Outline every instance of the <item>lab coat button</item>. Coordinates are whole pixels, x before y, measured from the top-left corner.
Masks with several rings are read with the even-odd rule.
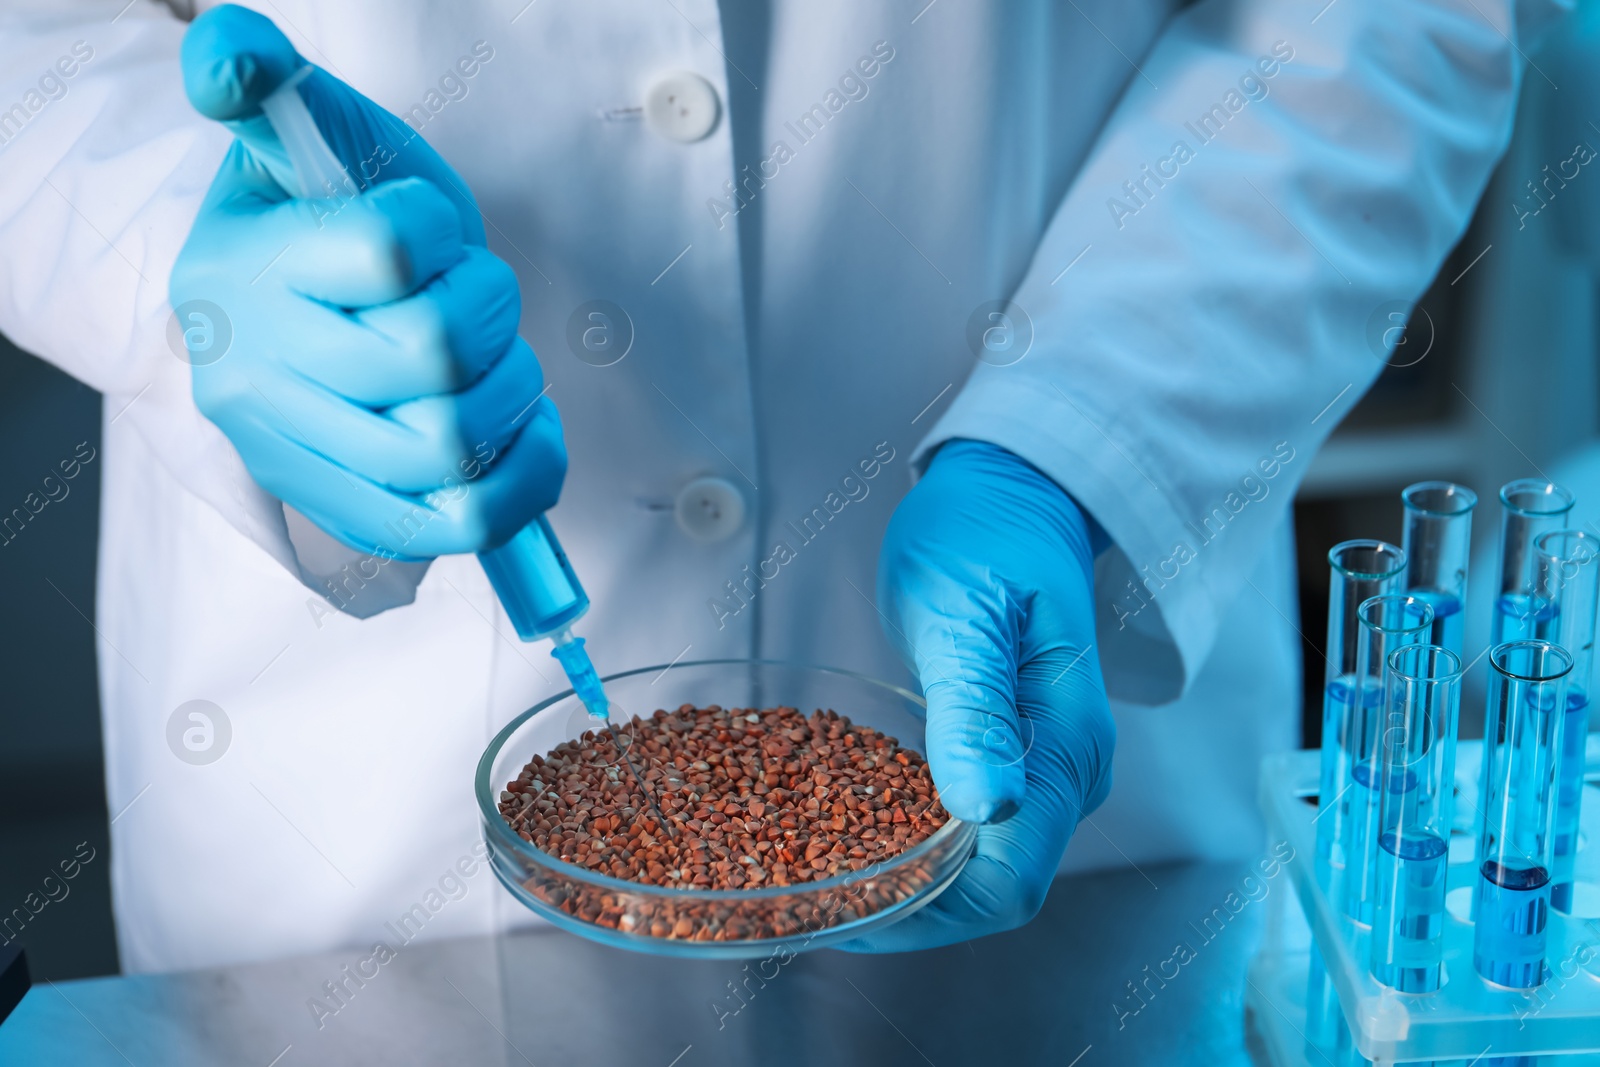
[[[669,139],[685,143],[697,141],[708,135],[716,125],[720,111],[719,98],[713,86],[703,78],[691,72],[679,71],[665,76],[650,88],[645,105],[646,121],[657,133]]]
[[[679,526],[693,539],[704,542],[714,542],[724,540],[738,531],[743,524],[745,504],[739,488],[727,480],[717,477],[701,477],[690,482],[680,491],[675,502],[674,513]]]

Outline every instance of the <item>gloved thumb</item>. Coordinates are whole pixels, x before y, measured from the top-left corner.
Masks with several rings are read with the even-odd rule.
[[[262,101],[308,63],[272,21],[259,13],[232,4],[211,9],[194,20],[183,39],[180,56],[186,94],[199,113],[220,122],[232,132],[248,157],[232,161],[235,191],[270,193],[260,185],[268,177],[286,195],[300,190],[291,161],[261,108]],[[379,183],[412,177],[429,180],[456,208],[466,243],[484,245],[483,224],[476,205],[464,182],[421,136],[395,116],[332,75],[314,66],[297,88],[327,144],[361,192]]]
[[[1024,758],[1028,750],[1030,725],[1019,716],[1009,671],[1015,659],[997,644],[983,651],[981,660],[961,655],[936,657],[921,665],[920,676],[928,706],[926,742],[929,762],[945,808],[964,821],[987,823],[1003,822],[1017,812],[1027,792]]]
[[[915,668],[926,702],[926,752],[943,804],[956,818],[983,823],[1003,821],[1017,810],[1027,790],[1023,759],[1027,749],[1026,724],[1018,716],[1015,695],[1020,610],[1003,592],[988,581],[981,565],[937,551],[911,538],[895,536],[896,524],[917,524],[919,501],[908,498],[892,521],[879,581],[879,597],[903,657]]]
[[[185,35],[179,53],[186,93],[195,109],[207,117],[230,124],[261,115],[260,102],[306,63],[283,33],[265,15],[234,5],[222,5],[197,16]]]

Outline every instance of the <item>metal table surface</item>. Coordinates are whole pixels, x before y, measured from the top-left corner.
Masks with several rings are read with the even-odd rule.
[[[92,979],[35,985],[0,1031],[0,1064],[141,1067],[415,1064],[484,1067],[788,1065],[1118,1065],[1248,1065],[1243,1004],[1246,964],[1259,939],[1266,905],[1249,902],[1225,923],[1202,924],[1242,882],[1244,864],[1144,867],[1059,880],[1039,917],[1026,928],[964,945],[898,956],[860,956],[825,950],[761,966],[765,981],[734,961],[688,961],[622,952],[546,928],[506,936],[419,942],[405,946],[334,1013],[318,1020],[307,1003],[357,957],[348,952],[189,973]],[[1178,943],[1189,945],[1188,959],[1172,962]]]

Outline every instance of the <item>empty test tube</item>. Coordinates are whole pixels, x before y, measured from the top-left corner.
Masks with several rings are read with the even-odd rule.
[[[1561,746],[1557,758],[1557,793],[1553,833],[1552,906],[1563,912],[1571,912],[1590,712],[1589,692],[1592,677],[1597,597],[1600,592],[1600,538],[1578,530],[1559,530],[1542,534],[1536,541],[1538,571],[1534,599],[1549,604],[1548,618],[1538,636],[1563,647],[1573,658],[1573,667],[1567,681]]]
[[[1375,698],[1352,708],[1348,740],[1351,777],[1345,788],[1350,806],[1342,899],[1344,913],[1359,923],[1371,924],[1375,910],[1375,869],[1380,836],[1380,792],[1384,787],[1381,763],[1381,748],[1391,706],[1388,658],[1399,649],[1426,643],[1434,628],[1433,607],[1420,598],[1405,594],[1387,594],[1366,599],[1356,610],[1360,628],[1355,672],[1363,692],[1375,692]]]
[[[1502,508],[1499,569],[1490,642],[1491,648],[1507,642],[1535,639],[1541,625],[1548,621],[1549,604],[1536,597],[1537,567],[1535,541],[1542,534],[1564,527],[1574,502],[1572,494],[1558,485],[1540,479],[1524,479],[1507,483],[1499,492]]]
[[[1318,811],[1317,822],[1317,867],[1325,876],[1329,868],[1345,867],[1349,826],[1352,740],[1350,735],[1359,709],[1377,704],[1379,687],[1364,679],[1358,669],[1361,630],[1357,608],[1369,598],[1397,591],[1407,560],[1401,548],[1378,540],[1351,540],[1336,545],[1329,551],[1330,573],[1329,608]]]
[[[1440,988],[1448,857],[1462,660],[1452,651],[1437,645],[1411,645],[1389,655],[1386,709],[1379,736],[1380,812],[1375,868],[1375,908],[1372,926],[1370,968],[1375,980],[1407,994],[1432,992]]]
[[[1485,727],[1485,787],[1477,854],[1478,868],[1473,963],[1484,979],[1511,988],[1528,988],[1540,984],[1543,975],[1550,892],[1557,761],[1565,712],[1565,689],[1574,660],[1566,650],[1547,641],[1532,640],[1502,644],[1490,650],[1491,671]]]
[[[1467,592],[1472,516],[1478,497],[1465,486],[1443,481],[1426,481],[1409,486],[1401,493],[1404,506],[1403,548],[1407,563],[1402,590],[1427,601],[1433,608],[1434,624],[1428,643],[1445,647],[1458,657],[1462,656],[1464,607]]]

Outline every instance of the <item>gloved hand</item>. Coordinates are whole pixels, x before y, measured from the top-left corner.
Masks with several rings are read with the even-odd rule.
[[[960,819],[981,823],[976,853],[953,884],[928,905],[904,920],[840,946],[853,951],[900,951],[948,944],[1020,926],[1036,915],[1079,818],[1099,805],[1110,788],[1114,729],[1094,647],[1091,530],[1083,513],[1057,484],[1009,451],[981,442],[956,440],[938,450],[926,474],[897,508],[883,542],[879,563],[878,598],[890,637],[918,676],[927,701],[927,755],[944,807]]]
[[[195,300],[209,319],[219,309],[233,336],[222,357],[190,347],[196,405],[230,438],[257,483],[349,546],[415,560],[500,545],[556,501],[567,464],[559,423],[533,352],[517,335],[521,299],[513,270],[484,248],[484,230],[476,205],[459,176],[406,124],[318,68],[298,88],[333,151],[364,191],[342,200],[301,200],[288,158],[258,104],[305,61],[269,19],[240,7],[222,6],[197,17],[182,42],[182,66],[187,94],[200,113],[222,122],[237,138],[217,174],[171,275],[169,296],[183,326]]]

